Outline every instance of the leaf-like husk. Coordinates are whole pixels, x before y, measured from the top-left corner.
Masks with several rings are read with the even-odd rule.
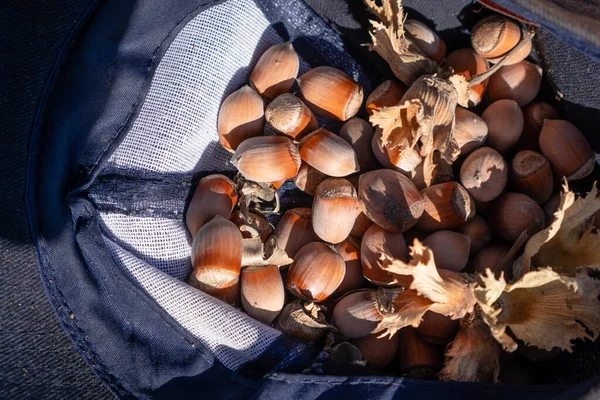
[[[597,189],[595,185],[585,198],[575,198],[575,193],[569,190],[568,183],[564,182],[559,208],[554,215],[554,219],[550,226],[531,237],[525,248],[523,257],[518,271],[523,274],[536,267],[551,267],[554,271],[564,274],[573,274],[583,267],[600,269],[600,235],[593,227],[592,218],[596,211],[600,210],[600,198],[597,198]]]
[[[571,352],[573,345],[572,341],[576,339],[596,339],[600,331],[600,302],[597,298],[600,294],[600,281],[588,276],[587,271],[583,271],[572,277],[561,275],[549,268],[526,273],[521,279],[513,284],[507,284],[502,276],[498,280],[492,274],[481,276],[482,285],[473,289],[476,300],[482,311],[484,320],[490,328],[492,334],[505,350],[512,352],[517,349],[517,343],[505,330],[509,328],[514,336],[521,340],[527,345],[531,345],[549,351],[556,347]]]
[[[432,251],[416,240],[410,250],[411,260],[407,263],[382,254],[382,268],[393,276],[402,276],[409,275],[413,277],[410,289],[415,290],[419,295],[428,299],[432,302],[428,310],[457,319],[463,318],[467,314],[473,311],[475,304],[472,288],[474,281],[471,276],[446,270],[438,270],[435,265]]]
[[[500,346],[496,343],[491,335],[488,327],[476,312],[467,316],[460,321],[460,327],[454,341],[447,347],[445,365],[438,375],[439,379],[443,381],[478,382],[497,383],[500,369],[499,359],[501,351]]]
[[[426,298],[418,295],[416,291],[407,289],[397,288],[391,289],[379,288],[377,294],[377,301],[382,318],[376,329],[371,333],[382,333],[379,337],[389,336],[390,338],[399,330],[407,326],[418,327],[424,314],[428,311],[432,304],[432,302]]]
[[[374,0],[365,0],[368,10],[374,14],[379,21],[371,21],[372,28],[370,32],[372,43],[367,45],[369,49],[377,52],[388,64],[398,79],[408,85],[412,83],[423,74],[432,74],[438,72],[439,65],[427,57],[412,40],[405,35],[403,26],[405,18],[400,0],[383,0],[382,6],[377,6]]]

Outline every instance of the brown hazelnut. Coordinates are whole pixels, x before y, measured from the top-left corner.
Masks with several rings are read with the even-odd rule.
[[[354,290],[361,288],[365,285],[366,281],[363,275],[361,262],[360,249],[361,245],[359,241],[353,237],[349,237],[342,242],[335,245],[335,249],[345,262],[346,272],[343,280],[332,296],[334,298]]]
[[[515,64],[502,66],[489,80],[487,91],[489,98],[492,102],[502,99],[510,99],[516,101],[519,106],[523,107],[531,102],[537,95],[541,87],[542,73],[542,69],[538,66],[526,61],[522,61]]]
[[[312,214],[312,222],[314,231],[319,237],[323,241],[335,244],[340,243],[348,237],[353,227],[355,219],[359,212],[359,203],[356,190],[352,184],[343,178],[328,178],[317,187],[313,203]]]
[[[489,245],[491,246],[484,247],[477,255],[473,261],[473,270],[481,274],[485,274],[486,269],[490,269],[496,278],[500,277],[501,273],[503,273],[504,279],[508,281],[512,280],[513,274],[512,267],[512,263],[506,263],[503,267],[501,264],[507,254],[510,250],[510,247],[505,245]]]
[[[424,211],[416,226],[419,229],[429,232],[445,229],[454,229],[459,227],[474,216],[475,212],[475,204],[466,189],[456,182],[448,182],[431,186],[425,189],[421,192],[424,202]]]
[[[530,104],[523,109],[524,124],[522,133],[516,148],[520,150],[532,150],[539,151],[539,136],[545,119],[558,119],[558,112],[554,107],[547,103],[541,101],[537,101]]]
[[[486,60],[470,48],[464,48],[462,49],[456,50],[449,54],[445,63],[447,67],[451,67],[455,73],[463,76],[467,81],[475,76],[483,73],[488,70],[488,64]],[[470,106],[474,106],[480,103],[482,99],[488,83],[488,79],[469,88],[468,94]]]
[[[519,139],[523,130],[524,121],[522,112],[519,106],[514,100],[504,99],[493,102],[483,113],[482,116],[488,127],[487,145],[493,148],[502,154],[506,154],[515,146]]]
[[[471,35],[471,42],[474,50],[483,57],[488,58],[492,58],[504,56],[518,44],[521,39],[521,28],[514,22],[502,16],[491,16],[481,20],[473,27]]]
[[[426,311],[421,322],[417,328],[417,332],[422,340],[435,345],[445,345],[452,341],[458,330],[459,324],[459,320],[452,320],[450,317],[429,311]]]
[[[386,337],[380,338],[378,334],[372,334],[361,338],[353,340],[352,342],[360,351],[364,360],[367,362],[367,366],[374,368],[385,368],[394,360],[398,346],[398,336]]]
[[[591,174],[595,166],[595,154],[588,142],[580,130],[568,121],[560,120],[551,120],[547,119],[544,123],[539,138],[539,144],[542,152],[549,160],[552,165],[554,171],[559,178],[564,177],[571,181],[581,179]]]
[[[456,107],[454,137],[460,148],[461,155],[465,155],[484,145],[488,135],[488,126],[482,118],[470,111],[461,107]]]
[[[345,263],[341,256],[332,248],[327,244],[314,242],[306,245],[299,250],[294,257],[294,261],[289,267],[286,286],[295,296],[306,301],[312,301],[321,302],[327,299],[330,295],[334,293],[344,279],[345,271]]]
[[[267,107],[265,111],[265,118],[268,125],[275,133],[287,136],[295,141],[299,141],[307,134],[318,128],[318,123],[312,111],[297,97],[290,93],[285,93],[276,97]]]
[[[424,341],[419,336],[415,328],[409,327],[405,327],[397,333],[399,342],[397,358],[400,370],[406,377],[413,379],[435,379],[439,370],[442,366],[443,358],[440,350],[435,346]]]
[[[291,42],[287,42],[281,44],[275,45],[266,50],[260,58],[250,77],[250,84],[263,96],[268,99],[272,99],[282,94],[290,91],[297,76],[299,68],[299,58],[297,54],[294,50]]]
[[[353,80],[346,74],[340,70],[332,67],[324,66],[319,66],[308,71],[298,78],[298,83],[302,97],[311,110],[318,115],[325,117],[334,118],[338,120],[345,121],[354,116],[362,104],[363,98],[363,91],[362,86]]]
[[[480,215],[476,215],[459,228],[459,232],[469,237],[471,241],[470,254],[472,256],[478,253],[479,251],[490,243],[492,236],[486,221]]]
[[[293,178],[295,177],[300,167],[301,163],[300,155],[297,148],[289,138],[280,136],[261,136],[247,139],[239,145],[231,160],[232,163],[246,179],[257,182],[273,182]]]
[[[360,168],[356,154],[352,146],[342,138],[323,128],[319,128],[308,135],[301,141],[299,149],[302,160],[321,172],[329,176],[336,177],[343,177],[358,172]]]
[[[506,186],[508,169],[504,158],[495,150],[489,147],[482,147],[469,154],[461,167],[460,174],[460,178],[461,182],[464,187],[474,199],[483,202],[491,201],[500,195]]]
[[[205,177],[200,180],[194,192],[186,213],[186,224],[191,235],[193,237],[199,229],[216,215],[220,215],[228,219],[238,199],[238,194],[235,184],[228,177],[218,174],[214,174]]]
[[[285,303],[285,291],[279,268],[273,265],[261,267],[248,267],[244,268],[241,274],[241,300],[245,311],[252,317],[268,325],[270,325],[281,311]]]
[[[392,80],[387,80],[380,84],[367,98],[365,108],[370,116],[373,112],[373,111],[378,110],[382,107],[386,107],[395,106],[399,104],[405,92],[399,84]]]
[[[402,233],[393,233],[386,230],[375,224],[373,224],[365,233],[362,239],[361,246],[361,256],[362,272],[365,278],[377,286],[390,286],[394,278],[382,268],[383,264],[381,257],[383,254],[404,261],[408,261],[408,249]]]
[[[278,247],[284,250],[289,258],[294,258],[298,250],[309,243],[318,241],[319,239],[312,227],[312,210],[309,208],[295,208],[286,211],[275,228],[274,234]]]
[[[395,232],[401,232],[409,229],[414,226],[419,218],[423,213],[423,198],[416,187],[409,178],[396,171],[388,170],[377,170],[360,175],[358,196],[364,213],[374,222],[385,229]]]
[[[547,159],[542,154],[529,150],[523,150],[515,155],[511,164],[511,174],[513,183],[517,191],[527,195],[537,202],[541,204],[547,201],[550,197],[552,193],[554,184],[554,179],[551,166]]]
[[[323,181],[329,177],[311,166],[304,162],[302,162],[301,166],[294,180],[295,185],[301,190],[306,193],[310,195],[314,195],[316,191],[317,186]]]
[[[469,237],[460,233],[446,230],[443,230],[432,233],[422,243],[433,252],[434,261],[437,268],[451,270],[457,272],[461,271],[467,264],[469,257],[471,242]]]
[[[492,233],[510,242],[515,242],[519,237],[523,231],[527,230],[527,236],[530,237],[541,230],[545,228],[545,218],[544,213],[540,206],[532,199],[524,194],[518,193],[508,192],[496,199],[488,213],[488,223]]]
[[[229,95],[223,102],[219,111],[217,124],[217,128],[221,145],[228,151],[233,152],[236,150],[240,143],[249,138],[261,135],[263,134],[265,124],[264,113],[264,102],[261,96],[253,89],[246,85]]]
[[[340,129],[340,137],[348,142],[353,148],[356,154],[361,173],[374,169],[376,169],[379,165],[372,151],[371,146],[373,135],[373,129],[369,122],[359,118],[353,117],[346,122]]]

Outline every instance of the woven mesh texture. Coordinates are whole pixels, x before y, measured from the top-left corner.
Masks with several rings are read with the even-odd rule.
[[[127,268],[134,278],[139,282],[164,310],[208,347],[223,364],[231,369],[236,369],[243,364],[256,358],[281,334],[274,329],[266,326],[248,317],[240,311],[219,302],[210,296],[162,272],[158,269],[141,260],[110,240],[105,239],[108,248],[115,259]],[[156,227],[164,226],[158,221]]]
[[[249,0],[231,0],[202,12],[185,26],[172,43],[158,66],[143,106],[131,129],[119,147],[111,157],[108,167],[157,173],[172,173],[192,171],[225,171],[233,168],[229,163],[230,155],[219,146],[216,125],[219,107],[223,98],[246,82],[251,71],[250,67],[267,48],[283,41],[253,2]],[[103,212],[101,216],[104,225],[115,239],[105,239],[114,257],[171,316],[211,349],[219,361],[229,368],[234,370],[244,363],[256,358],[280,335],[278,331],[259,323],[240,312],[189,286],[183,282],[191,272],[190,247],[185,226],[182,220],[137,217]]]

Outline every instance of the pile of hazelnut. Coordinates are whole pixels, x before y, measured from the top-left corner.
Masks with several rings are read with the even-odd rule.
[[[414,377],[478,381],[498,381],[498,367],[492,366],[488,373],[483,359],[480,371],[468,373],[455,366],[442,370],[444,347],[455,339],[454,354],[463,342],[482,340],[493,365],[500,350],[478,313],[486,313],[482,300],[463,301],[464,312],[432,307],[443,302],[419,286],[422,279],[393,270],[389,263],[420,265],[435,265],[439,274],[430,279],[457,282],[471,289],[481,277],[515,283],[526,271],[515,272],[515,264],[529,239],[549,226],[561,204],[560,182],[582,179],[593,172],[596,154],[575,125],[560,118],[554,106],[536,99],[542,82],[542,68],[526,60],[531,50],[531,37],[518,23],[501,16],[485,17],[471,31],[472,48],[463,48],[446,55],[446,46],[436,33],[418,21],[403,18],[401,6],[392,16],[373,4],[369,6],[381,21],[374,25],[372,48],[386,59],[401,82],[386,80],[367,96],[364,106],[371,122],[355,116],[363,104],[362,86],[339,69],[320,65],[298,77],[299,59],[290,42],[269,47],[255,66],[248,84],[229,95],[222,103],[218,119],[219,143],[233,154],[231,162],[240,173],[233,180],[221,174],[201,178],[186,213],[186,222],[193,240],[191,285],[243,310],[252,317],[302,339],[316,340],[329,335],[330,357],[383,369],[396,360],[400,373]],[[312,208],[294,208],[284,211],[274,229],[266,216],[280,214],[277,189],[288,179],[312,198]],[[383,42],[397,40],[384,30],[394,17],[403,22],[404,49],[391,55]],[[402,67],[410,53],[424,62],[420,74]],[[316,117],[345,122],[337,133],[320,127]],[[413,309],[415,298],[428,300],[414,321],[403,312]],[[463,107],[486,104],[480,116]],[[396,300],[416,291],[405,305]],[[460,77],[463,89],[453,84]]]

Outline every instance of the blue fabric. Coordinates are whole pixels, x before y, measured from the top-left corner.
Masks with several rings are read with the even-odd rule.
[[[550,386],[521,387],[424,382],[381,377],[374,378],[338,376],[270,375],[262,385],[259,379],[263,374],[280,369],[293,373],[309,364],[314,348],[307,344],[302,358],[288,361],[286,353],[300,344],[285,336],[268,350],[264,357],[234,373],[223,367],[209,351],[159,307],[112,258],[103,244],[97,209],[143,213],[146,206],[135,194],[152,192],[153,198],[148,200],[168,217],[181,218],[183,192],[188,193],[191,186],[181,186],[173,192],[174,181],[182,178],[191,185],[192,176],[143,176],[103,170],[104,163],[127,131],[142,103],[155,67],[171,41],[188,20],[217,2],[206,0],[167,2],[156,0],[121,1],[107,0],[101,4],[65,61],[52,96],[46,103],[44,124],[34,129],[29,177],[28,207],[45,289],[63,326],[93,369],[120,397],[196,398],[200,394],[209,398],[302,398],[360,396],[389,398],[443,395],[450,399],[482,397],[544,398],[560,392],[564,387]],[[268,0],[257,2],[271,22],[286,21],[281,36],[289,35],[305,59],[314,65],[325,64],[360,71],[360,66],[349,57],[341,39],[328,39],[333,31],[301,2],[295,7],[282,7]],[[302,26],[290,16],[309,18],[322,26],[322,37],[302,37]],[[441,11],[457,26],[466,1],[449,1]],[[128,58],[118,50],[136,43],[136,55]],[[408,6],[420,9],[418,1],[406,1]],[[291,206],[296,196],[285,196]],[[312,52],[312,45],[323,51]]]

